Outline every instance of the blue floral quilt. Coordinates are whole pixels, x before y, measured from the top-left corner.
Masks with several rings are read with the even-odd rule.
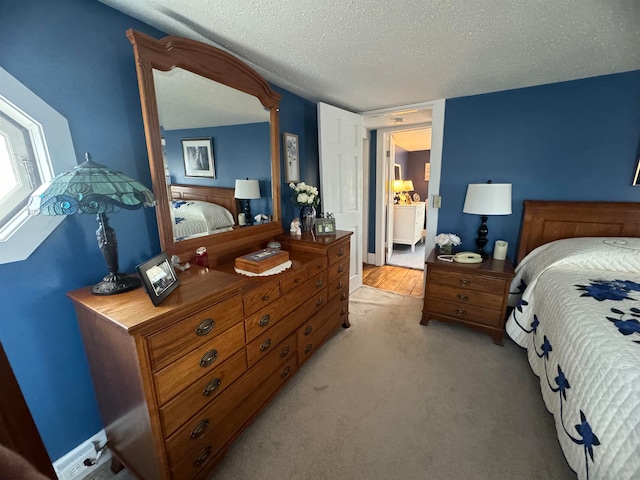
[[[581,480],[607,479],[624,480],[640,479],[640,238],[581,238],[556,241],[533,250],[518,266],[511,290],[510,304],[514,307],[506,326],[507,332],[514,341],[527,349],[530,366],[540,379],[542,395],[548,409],[554,416],[559,441],[568,462]]]

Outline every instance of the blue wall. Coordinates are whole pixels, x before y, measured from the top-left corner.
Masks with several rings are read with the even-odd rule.
[[[68,119],[78,162],[82,161],[84,152],[89,151],[95,160],[127,174],[150,186],[151,182],[132,46],[124,33],[132,27],[159,39],[163,33],[96,1],[78,0],[29,0],[3,0],[0,4],[0,65]],[[92,215],[78,215],[66,219],[26,261],[0,265],[0,302],[3,312],[0,322],[0,338],[51,458],[55,460],[103,428],[99,415],[73,305],[64,292],[95,283],[106,274],[106,266],[97,246],[95,234],[98,225]],[[121,271],[133,271],[135,265],[160,251],[154,208],[113,214],[110,219],[118,237]],[[309,183],[318,184],[316,105],[282,90],[284,97],[281,104],[281,130],[300,134],[302,158],[301,175]],[[283,188],[283,207],[292,196]]]
[[[474,240],[480,221],[479,216],[462,214],[467,183],[483,183],[490,179],[495,183],[513,183],[513,215],[488,218],[489,232],[487,250],[492,252],[495,239],[503,239],[509,241],[509,257],[514,258],[522,214],[523,200],[640,201],[640,187],[631,187],[632,176],[636,167],[638,143],[640,139],[640,71],[447,100],[446,104],[441,186],[443,201],[439,216],[439,232],[456,233],[462,237],[464,249],[475,250]]]

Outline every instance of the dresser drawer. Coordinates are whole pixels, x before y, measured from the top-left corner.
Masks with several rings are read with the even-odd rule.
[[[442,300],[438,298],[429,296],[425,301],[427,311],[449,316],[461,321],[465,321],[497,328],[502,328],[504,321],[503,316],[503,312],[466,304]]]
[[[158,402],[162,404],[180,392],[196,380],[205,375],[215,366],[219,365],[243,347],[245,343],[244,325],[240,323],[213,338],[195,350],[188,353],[178,360],[154,374]]]
[[[153,370],[157,370],[184,355],[185,351],[191,350],[208,341],[213,337],[223,332],[243,319],[242,299],[238,294],[230,298],[188,317],[156,334],[146,337],[150,352]]]
[[[479,291],[491,293],[501,293],[505,291],[506,280],[493,277],[480,275],[474,272],[473,274],[467,274],[459,272],[454,272],[446,270],[434,269],[429,274],[429,284],[436,283],[440,285],[444,285],[459,288]]]
[[[284,305],[286,301],[286,295],[273,302],[267,306],[255,313],[246,317],[245,321],[246,337],[247,342],[249,342],[275,324],[285,315]]]
[[[350,243],[344,242],[329,248],[327,256],[328,258],[328,265],[330,266],[336,263],[349,256],[350,252]]]
[[[336,296],[346,291],[347,293],[349,290],[349,274],[348,272],[335,279],[329,284],[328,293],[329,300],[332,300]]]
[[[178,478],[192,478],[234,435],[296,370],[297,360],[295,348],[295,335],[283,343],[291,348],[283,355],[282,350],[274,351],[251,369],[209,405],[168,439],[166,445],[170,468],[178,473],[190,472],[190,476]]]
[[[327,256],[323,256],[316,259],[307,266],[308,273],[309,277],[310,277],[327,269],[328,261]]]
[[[278,281],[273,281],[254,289],[248,293],[244,295],[243,299],[244,311],[245,316],[251,315],[270,303],[276,300],[280,297],[280,289]]]
[[[436,283],[429,283],[427,292],[427,296],[432,297],[437,297],[444,300],[482,307],[495,310],[501,310],[503,301],[503,294],[502,290],[492,293],[487,293],[482,291],[459,287],[453,287]]]
[[[332,331],[342,322],[340,313],[342,308],[344,308],[344,314],[347,315],[349,310],[336,300],[329,305],[322,311],[318,312],[300,327],[297,332],[298,357],[300,365],[311,355],[329,334]]]
[[[229,359],[215,368],[209,373],[190,386],[160,409],[160,418],[165,438],[172,433],[199,410],[219,395],[247,370],[246,357],[244,350],[240,350]]]
[[[343,257],[338,261],[330,266],[328,269],[328,280],[330,283],[340,276],[344,273],[349,273],[350,263],[350,256],[348,255]]]
[[[302,321],[314,312],[322,308],[327,302],[326,289],[323,289],[306,302],[299,308],[281,320],[268,330],[257,337],[246,346],[247,362],[250,367],[272,351],[284,339],[293,332]]]
[[[308,279],[309,273],[307,268],[302,268],[298,270],[293,274],[290,274],[286,277],[280,280],[280,290],[282,295],[293,290],[303,284]]]
[[[299,288],[283,297],[283,303],[282,308],[284,315],[299,307],[305,300],[315,296],[318,291],[326,290],[327,282],[327,275],[326,270],[313,276]],[[327,300],[325,296],[324,301]]]

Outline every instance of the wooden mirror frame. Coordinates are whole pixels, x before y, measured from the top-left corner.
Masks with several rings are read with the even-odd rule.
[[[210,266],[229,260],[239,253],[258,249],[264,241],[282,233],[280,197],[281,193],[278,105],[281,98],[258,73],[227,52],[200,42],[179,37],[169,36],[158,40],[130,28],[126,34],[133,46],[137,72],[144,125],[154,194],[156,198],[156,211],[161,247],[169,255],[179,255],[182,261],[193,261],[197,247],[206,247]],[[181,68],[256,97],[264,107],[270,110],[270,122],[272,209],[272,222],[246,227],[236,227],[231,231],[176,242],[174,238],[164,166],[157,100],[153,75],[153,70],[168,71],[174,68]]]

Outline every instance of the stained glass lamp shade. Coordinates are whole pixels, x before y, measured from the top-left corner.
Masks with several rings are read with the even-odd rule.
[[[118,261],[117,242],[114,229],[109,226],[107,213],[117,212],[122,209],[133,210],[143,207],[155,207],[155,199],[151,191],[139,182],[119,172],[92,161],[88,152],[85,156],[86,161],[72,169],[57,176],[52,180],[40,186],[31,196],[27,209],[31,215],[55,215],[96,214],[99,226],[96,233],[99,247],[105,259],[109,273],[102,281],[92,287],[92,293],[99,295],[110,295],[135,289],[141,285],[140,279],[122,274],[118,272]]]

